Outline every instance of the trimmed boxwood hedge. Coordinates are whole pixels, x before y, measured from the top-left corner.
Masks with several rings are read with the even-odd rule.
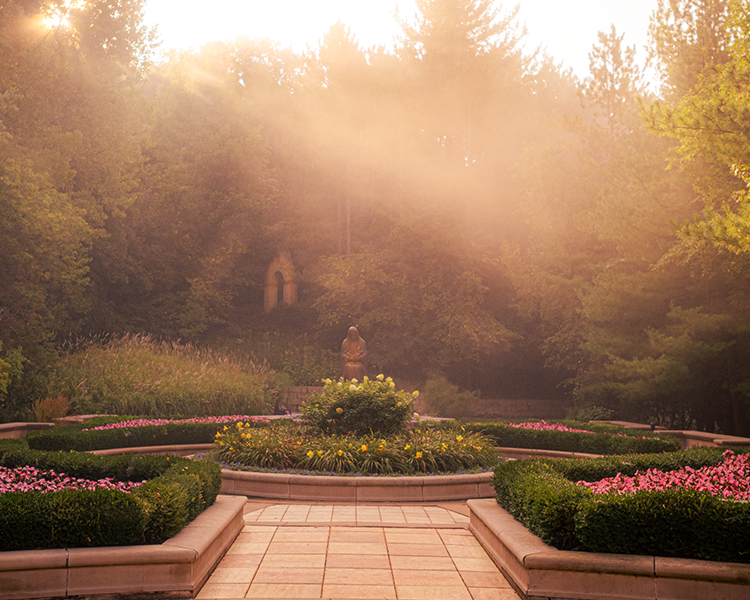
[[[215,463],[174,457],[125,455],[105,457],[73,452],[43,452],[29,449],[21,439],[0,443],[0,465],[11,468],[29,465],[44,470],[52,470],[74,477],[96,480],[109,477],[118,481],[149,481],[128,493],[107,490],[83,491],[69,490],[45,494],[29,492],[0,494],[0,551],[143,544],[159,544],[177,533],[203,510],[214,503],[221,486],[221,468]]]
[[[687,466],[694,468],[719,464],[724,448],[693,448],[687,451],[646,456],[637,455],[591,459],[531,459],[523,461],[509,461],[496,467],[492,481],[498,503],[545,542],[562,550],[651,555],[731,562],[750,562],[750,548],[747,544],[750,534],[750,505],[746,503],[725,501],[704,492],[677,490],[662,492],[643,492],[621,495],[595,495],[573,482],[580,480],[594,481],[620,473],[627,475],[650,468],[668,471]]]
[[[62,450],[90,451],[95,450],[149,446],[213,443],[215,434],[225,425],[214,423],[193,423],[171,424],[156,426],[145,426],[103,430],[90,430],[94,426],[102,423],[67,426],[30,433],[26,437],[28,445],[32,449],[49,451]],[[258,427],[265,427],[269,423],[262,421],[257,421],[253,424]],[[89,431],[82,431],[87,427]]]
[[[464,423],[463,426],[468,430],[484,434],[492,439],[497,446],[502,447],[551,450],[603,455],[638,454],[672,452],[680,449],[680,442],[676,438],[668,437],[663,438],[641,432],[636,434],[619,436],[603,432],[613,432],[617,429],[612,426],[601,427],[591,424],[567,422],[569,426],[596,431],[592,433],[582,433],[525,429],[510,427],[506,423],[494,422],[492,423]]]

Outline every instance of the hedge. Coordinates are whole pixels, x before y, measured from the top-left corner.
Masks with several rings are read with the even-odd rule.
[[[750,563],[750,548],[747,544],[750,534],[750,504],[739,502],[724,501],[707,493],[688,490],[674,490],[663,492],[646,491],[621,495],[609,494],[595,495],[573,482],[582,479],[594,481],[621,473],[627,476],[649,468],[667,471],[687,466],[697,468],[720,463],[724,448],[695,448],[685,451],[659,455],[607,457],[592,459],[533,459],[522,461],[509,461],[496,467],[492,482],[498,503],[545,542],[561,550],[569,550],[676,557]]]
[[[43,470],[53,470],[70,476],[95,480],[110,477],[118,481],[149,481],[128,493],[107,490],[85,491],[68,490],[45,494],[29,492],[0,494],[0,551],[144,544],[159,544],[177,533],[203,510],[214,503],[221,487],[221,470],[217,464],[206,461],[193,461],[176,457],[123,455],[110,457],[102,457],[72,452],[43,452],[32,450],[19,442],[0,444],[0,465],[10,468],[30,465]]]
[[[143,426],[103,430],[91,430],[92,424],[60,427],[31,433],[26,436],[28,446],[33,449],[50,451],[61,450],[91,451],[104,449],[149,446],[212,443],[216,432],[223,428],[225,424],[211,423],[188,423],[176,424],[158,425],[160,426]],[[252,424],[257,427],[265,427],[269,423],[262,421],[256,421]],[[89,427],[88,431],[82,430]]]
[[[680,442],[676,438],[647,435],[637,437],[630,435],[617,436],[606,433],[583,433],[526,429],[510,427],[506,423],[496,422],[492,423],[465,423],[464,427],[468,430],[484,434],[491,438],[498,447],[537,449],[573,452],[604,455],[631,454],[637,453],[642,454],[672,452],[680,449]],[[586,427],[586,424],[575,424],[579,427]],[[608,426],[607,431],[613,427]]]

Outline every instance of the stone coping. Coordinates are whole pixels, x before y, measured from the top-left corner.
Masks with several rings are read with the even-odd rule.
[[[467,501],[470,512],[470,530],[520,594],[528,600],[704,600],[708,599],[745,600],[750,597],[750,565],[674,558],[560,551],[544,543],[492,500],[479,499]]]
[[[34,431],[52,428],[55,426],[54,423],[22,422],[14,422],[12,423],[8,423],[0,424],[0,438],[8,438],[19,439],[24,437],[28,433]]]
[[[243,513],[246,499],[219,495],[215,503],[185,527],[180,533],[159,545],[58,549],[31,551],[0,552],[0,600],[16,600],[37,598],[92,597],[101,595],[123,597],[153,594],[167,595],[171,598],[193,598],[244,527]]]
[[[344,502],[395,502],[399,503],[459,500],[494,497],[494,491],[490,484],[492,472],[472,474],[421,476],[365,477],[349,476],[316,476],[238,471],[223,469],[221,493],[256,498],[283,500],[339,501]]]

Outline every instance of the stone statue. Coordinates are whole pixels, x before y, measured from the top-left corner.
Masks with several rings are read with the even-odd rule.
[[[356,327],[353,326],[349,328],[347,336],[342,343],[340,353],[340,376],[347,380],[357,379],[360,383],[367,374],[367,352],[365,339],[361,338]]]

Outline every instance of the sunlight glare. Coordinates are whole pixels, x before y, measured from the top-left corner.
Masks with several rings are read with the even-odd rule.
[[[70,23],[69,14],[72,9],[77,8],[80,2],[76,0],[67,0],[61,4],[57,4],[51,3],[47,10],[42,22],[49,29],[67,28],[70,27]]]

